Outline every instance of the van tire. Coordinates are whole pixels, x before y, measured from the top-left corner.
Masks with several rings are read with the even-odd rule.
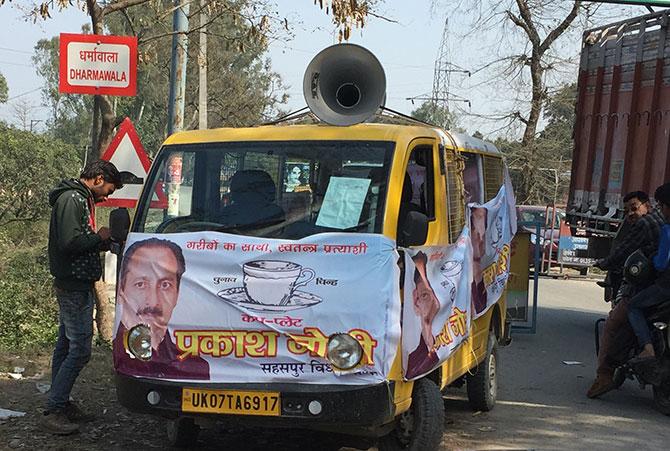
[[[443,435],[445,418],[444,403],[438,386],[432,381],[425,377],[414,382],[412,397],[412,404],[409,410],[401,415],[397,420],[395,429],[387,435],[380,438],[378,444],[379,451],[398,451],[402,450],[415,451],[429,451],[438,449]]]
[[[665,384],[662,386],[653,386],[653,390],[654,408],[659,412],[665,415],[670,415],[670,388]]]
[[[167,421],[166,428],[166,434],[170,445],[179,448],[185,448],[193,446],[197,443],[197,439],[201,428],[196,424],[192,418],[181,417],[176,419]]]
[[[497,339],[494,332],[490,331],[488,339],[486,358],[476,367],[475,373],[467,377],[467,392],[469,403],[473,410],[487,412],[493,409],[495,405],[497,394],[497,370],[498,366],[497,345]]]

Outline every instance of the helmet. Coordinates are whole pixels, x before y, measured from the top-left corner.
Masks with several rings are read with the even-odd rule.
[[[653,267],[648,257],[639,249],[632,253],[626,260],[624,267],[624,277],[626,281],[634,285],[641,285],[650,281],[653,275]]]

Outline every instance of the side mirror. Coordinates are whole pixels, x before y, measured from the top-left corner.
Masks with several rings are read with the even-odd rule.
[[[110,214],[109,221],[109,225],[112,239],[119,243],[125,242],[130,228],[130,216],[128,210],[125,208],[116,208]]]
[[[399,229],[397,240],[398,245],[406,247],[413,246],[423,245],[426,241],[428,233],[428,219],[425,214],[413,211],[409,212],[403,223]]]

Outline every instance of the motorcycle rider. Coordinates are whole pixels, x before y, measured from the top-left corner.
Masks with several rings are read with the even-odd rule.
[[[640,191],[635,191],[627,194],[624,198],[624,220],[612,241],[610,248],[613,249],[617,248],[630,233],[632,227],[637,219],[648,212],[644,205],[644,201],[640,199],[648,199],[647,193]],[[604,281],[596,283],[605,289],[605,302],[611,302],[611,308],[614,308],[617,300],[617,295],[623,281],[623,264],[620,267],[612,268],[608,270]]]
[[[624,237],[620,245],[612,249],[609,256],[596,262],[595,266],[605,270],[618,269],[622,268],[628,256],[640,248],[648,257],[656,251],[661,227],[665,222],[662,216],[650,206],[648,195],[643,192],[639,191],[630,193],[625,196],[625,208],[628,219],[633,222],[630,232]],[[626,349],[633,336],[628,319],[628,305],[630,301],[630,296],[621,296],[621,301],[613,307],[605,321],[601,337],[596,378],[592,385],[587,392],[588,398],[595,398],[613,389],[616,385],[613,378],[615,368],[623,362],[619,354]]]
[[[654,283],[637,294],[629,301],[628,318],[637,338],[639,347],[643,349],[636,359],[638,361],[656,358],[650,332],[644,313],[644,309],[660,304],[670,299],[670,272],[668,268],[670,264],[670,224],[666,223],[662,228],[657,252],[653,259],[653,263],[658,275]],[[666,221],[670,221],[670,182],[657,188],[654,196]]]

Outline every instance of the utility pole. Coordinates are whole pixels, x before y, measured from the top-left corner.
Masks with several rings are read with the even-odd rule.
[[[180,0],[175,0],[175,9],[173,19],[173,36],[172,55],[170,79],[168,114],[169,119],[168,126],[168,136],[183,129],[186,79],[188,34],[189,25],[188,18],[190,3],[186,2],[182,5]]]
[[[188,18],[190,4],[187,0],[183,5],[180,0],[175,0],[175,9],[173,19],[173,40],[168,113],[168,136],[183,129],[184,119],[185,93],[186,84],[188,29],[189,29]],[[182,156],[175,152],[167,163],[168,165],[167,189],[168,205],[166,213],[167,217],[175,217],[179,215],[179,201],[180,187],[182,180]]]
[[[448,16],[445,20],[442,37],[438,54],[434,67],[434,75],[432,97],[431,103],[434,111],[440,111],[449,112],[449,104],[450,70],[448,32]],[[449,124],[435,124],[445,128]]]
[[[207,83],[207,32],[206,27],[208,20],[208,13],[206,8],[207,0],[200,0],[201,11],[200,16],[200,23],[199,40],[200,48],[198,56],[199,74],[199,129],[207,129],[208,127],[207,115],[208,111],[208,105],[207,101],[208,96]]]
[[[438,53],[434,66],[433,90],[431,95],[424,94],[406,98],[406,100],[411,100],[413,105],[415,100],[419,100],[429,102],[430,108],[431,123],[445,129],[449,127],[448,123],[450,116],[450,102],[464,102],[471,106],[470,100],[454,94],[449,91],[451,73],[461,73],[471,75],[469,71],[458,66],[450,62],[448,16],[445,23]]]

